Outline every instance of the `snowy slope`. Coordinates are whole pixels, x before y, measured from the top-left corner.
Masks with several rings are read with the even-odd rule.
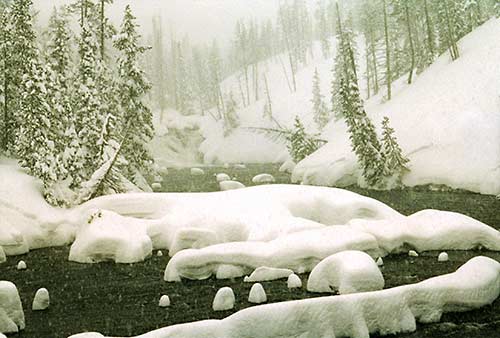
[[[452,63],[448,54],[443,55],[430,67],[419,76],[411,86],[397,84],[396,94],[391,101],[383,103],[380,96],[369,100],[366,104],[367,111],[379,128],[383,115],[389,116],[400,144],[411,160],[410,173],[404,177],[404,184],[411,186],[425,184],[442,184],[455,188],[460,188],[488,194],[500,194],[500,45],[497,40],[500,35],[500,19],[492,19],[460,41],[461,58]],[[311,184],[340,186],[357,183],[360,175],[343,121],[331,123],[324,135],[332,141],[299,164],[292,175],[295,180]]]

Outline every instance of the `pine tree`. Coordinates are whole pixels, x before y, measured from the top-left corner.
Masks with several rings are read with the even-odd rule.
[[[224,135],[227,136],[235,129],[240,125],[239,118],[237,114],[238,106],[236,101],[232,92],[230,92],[226,101],[226,110],[224,116]]]
[[[331,118],[330,113],[324,101],[324,97],[321,93],[321,85],[318,71],[319,70],[315,69],[313,80],[313,97],[312,101],[313,105],[313,112],[314,120],[320,129],[323,129],[328,122],[329,122]]]
[[[316,151],[319,147],[319,145],[315,138],[307,134],[304,126],[297,115],[296,115],[293,129],[287,136],[287,147],[290,154],[294,162],[297,163],[301,161],[306,157]]]
[[[2,137],[0,139],[0,151],[2,150],[6,151],[10,141],[10,129],[11,125],[10,120],[11,118],[9,109],[10,89],[11,84],[10,79],[10,72],[11,64],[10,59],[12,55],[12,46],[11,27],[9,19],[10,17],[10,8],[2,2],[0,2],[0,129]]]
[[[122,155],[129,161],[131,167],[128,177],[136,170],[140,172],[147,172],[151,170],[152,159],[147,148],[147,144],[153,136],[153,130],[152,115],[150,109],[144,104],[144,97],[150,89],[150,85],[143,71],[139,66],[139,61],[142,54],[146,51],[145,47],[139,45],[140,36],[137,31],[136,19],[132,14],[130,6],[127,6],[119,35],[114,42],[115,47],[120,51],[120,56],[118,60],[118,66],[119,82],[118,86],[120,102],[123,113],[123,128],[128,132],[130,136],[123,145]]]
[[[384,173],[388,186],[393,185],[400,186],[402,183],[402,176],[409,171],[407,164],[409,163],[409,159],[404,156],[395,136],[394,135],[394,129],[390,128],[388,116],[383,118],[382,127],[383,132],[382,137],[382,152],[384,156],[385,164]]]

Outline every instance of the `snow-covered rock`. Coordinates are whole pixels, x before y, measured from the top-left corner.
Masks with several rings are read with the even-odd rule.
[[[27,263],[26,265],[25,261],[21,260],[18,263],[16,268],[18,269],[16,270],[26,270],[27,268]]]
[[[439,322],[442,314],[447,312],[472,310],[493,303],[500,293],[500,263],[493,259],[485,257],[475,257],[459,268],[456,272],[432,278],[419,283],[376,291],[268,304],[247,308],[221,320],[208,320],[172,326],[156,330],[140,336],[144,338],[203,337],[207,338],[226,337],[266,337],[270,338],[289,337],[367,337],[371,334],[387,335],[415,331],[417,321],[422,323]]]
[[[296,163],[291,160],[287,160],[280,166],[279,171],[281,172],[292,173],[296,165]]]
[[[445,252],[441,252],[438,256],[438,261],[441,262],[447,262],[449,259],[449,257],[447,253]]]
[[[205,175],[205,173],[203,169],[197,168],[191,168],[190,171],[191,175],[194,176],[201,176]]]
[[[162,184],[159,182],[154,182],[152,185],[152,187],[153,191],[157,192],[162,190]]]
[[[380,290],[384,288],[384,279],[375,261],[370,256],[363,252],[357,251],[343,251],[328,257],[323,260],[312,270],[307,283],[307,290],[311,292],[325,292],[332,293],[337,292],[344,294]]]
[[[166,307],[170,306],[170,299],[168,295],[162,295],[159,301],[159,307]]]
[[[82,333],[74,335],[73,335],[67,338],[104,338],[104,336],[102,334],[94,332],[84,332],[86,333]]]
[[[272,175],[264,173],[255,176],[252,178],[252,182],[255,184],[266,184],[273,183],[275,182],[275,178]]]
[[[224,173],[219,173],[215,175],[217,182],[230,181],[231,179],[231,178],[228,174]]]
[[[302,288],[302,282],[300,278],[300,277],[295,274],[291,274],[290,276],[289,274],[287,281],[287,285],[288,289]]]
[[[25,319],[21,301],[19,295],[17,288],[13,283],[6,281],[0,281],[0,333],[8,333],[17,332],[25,328]]]
[[[0,246],[0,264],[6,262],[6,255],[4,251],[2,246]]]
[[[265,303],[267,300],[267,296],[265,291],[263,287],[260,283],[255,283],[252,287],[249,293],[248,301],[251,303],[259,304],[261,303]]]
[[[225,181],[219,182],[219,186],[221,191],[224,191],[233,190],[245,188],[245,185],[238,181],[232,180],[228,180],[230,181]]]
[[[416,251],[412,250],[411,249],[408,253],[408,256],[413,257],[418,257],[419,255]]]
[[[91,216],[86,224],[82,225],[77,234],[75,240],[70,249],[69,260],[84,263],[93,263],[111,260],[120,263],[131,263],[141,261],[152,255],[152,242],[147,233],[147,229],[144,223],[139,220],[128,218],[107,210],[97,210]]]
[[[270,281],[284,278],[288,278],[289,275],[293,274],[293,271],[289,269],[274,268],[266,267],[259,267],[254,270],[250,276],[245,276],[244,282],[253,282]]]
[[[229,287],[224,287],[220,289],[219,289],[215,297],[214,298],[212,307],[214,311],[224,311],[233,309],[235,302],[235,296],[233,290]]]
[[[259,267],[265,266],[273,268],[283,268],[292,270],[299,273],[310,271],[320,260],[340,251],[349,250],[360,250],[371,253],[375,257],[381,255],[375,238],[369,234],[344,226],[330,226],[313,230],[296,232],[282,236],[277,239],[267,242],[248,241],[224,243],[210,246],[200,249],[189,249],[180,251],[171,258],[166,267],[164,277],[166,281],[180,281],[181,277],[192,279],[205,279],[216,273],[219,265],[232,265],[238,267],[238,275],[226,277],[232,278],[241,276]]]
[[[237,169],[246,169],[246,165],[241,163],[239,164],[234,164],[234,168]]]
[[[384,261],[383,261],[382,257],[378,257],[377,261],[376,262],[377,266],[379,266],[379,267],[384,265]]]
[[[157,251],[157,256],[160,257],[164,256],[163,255],[163,252],[160,250]]]
[[[44,310],[48,308],[50,304],[50,298],[48,290],[45,288],[41,288],[39,289],[38,289],[35,295],[32,305],[32,310],[36,311],[39,310]]]
[[[178,252],[185,249],[192,248],[203,248],[218,243],[217,234],[213,231],[201,228],[180,228],[175,234],[171,245],[169,251],[169,255],[172,256]]]

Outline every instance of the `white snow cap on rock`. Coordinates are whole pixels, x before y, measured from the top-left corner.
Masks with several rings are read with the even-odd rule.
[[[20,260],[17,265],[17,270],[26,270],[27,268],[27,264],[24,262],[26,261]]]
[[[48,308],[50,304],[50,299],[48,290],[45,288],[40,288],[36,293],[33,302],[32,306],[32,310],[44,310]]]
[[[289,289],[300,288],[302,287],[302,282],[300,278],[300,277],[293,273],[294,274],[289,275],[288,279],[287,280],[287,286]]]
[[[272,175],[265,173],[254,176],[251,181],[255,184],[266,184],[273,183],[275,182],[275,178]]]
[[[416,251],[412,250],[411,249],[408,253],[409,256],[412,257],[418,257],[419,255]]]
[[[292,173],[296,165],[296,163],[291,160],[287,160],[280,166],[279,171],[281,172]]]
[[[213,301],[213,303],[212,307],[214,311],[223,311],[230,310],[234,308],[235,300],[235,296],[233,290],[229,287],[224,287],[220,289],[219,289]]]
[[[191,175],[196,176],[201,176],[205,175],[205,173],[203,169],[197,168],[191,168],[190,171]]]
[[[25,328],[25,319],[21,301],[17,288],[12,282],[4,281],[0,281],[0,333],[10,333],[17,332]]]
[[[445,252],[441,252],[438,257],[438,261],[441,262],[447,262],[449,259],[449,257],[447,253]]]
[[[162,295],[159,301],[159,307],[166,307],[170,306],[170,299],[168,295]]]
[[[163,255],[163,252],[160,250],[157,251],[157,256],[160,257],[164,256]]]
[[[255,283],[252,287],[249,293],[248,301],[251,303],[259,304],[267,301],[267,296],[263,287],[260,283]]]
[[[231,179],[231,178],[228,174],[224,173],[219,173],[215,175],[217,182],[230,181]]]
[[[6,262],[6,255],[4,251],[2,246],[0,246],[0,263],[2,263]]]
[[[219,182],[219,186],[221,191],[224,191],[233,190],[245,188],[245,185],[238,181],[230,180],[226,181],[223,181]]]
[[[208,320],[165,327],[140,336],[142,338],[202,337],[207,338],[232,337],[265,337],[269,338],[292,337],[350,337],[354,338],[365,337],[376,333],[384,335],[415,331],[417,321],[423,323],[438,322],[444,312],[472,310],[493,303],[500,293],[500,263],[493,259],[485,257],[474,257],[453,273],[431,278],[422,282],[383,290],[344,295],[323,297],[261,305],[247,308],[221,320]]]
[[[94,332],[85,332],[87,333],[82,333],[74,335],[73,335],[67,338],[105,338],[102,334]]]
[[[69,260],[81,263],[93,263],[111,260],[120,263],[131,263],[141,261],[152,255],[152,242],[147,233],[147,228],[144,222],[138,219],[127,218],[113,212],[105,210],[96,210],[90,217],[86,224],[82,225],[77,234],[75,240],[70,249]]]
[[[154,182],[152,185],[152,189],[155,191],[161,191],[162,187],[162,184],[158,182]]]
[[[377,262],[376,260],[377,266],[383,266],[384,264],[382,257],[378,257]]]
[[[309,277],[307,285],[307,290],[311,292],[324,292],[333,293],[338,291],[340,294],[344,294],[380,290],[384,288],[384,279],[377,265],[371,256],[361,251],[343,251],[328,257],[321,261],[312,271]]]
[[[275,268],[265,267],[259,267],[254,270],[250,276],[244,276],[244,282],[251,282],[270,281],[284,278],[288,278],[294,272],[292,270],[288,269]]]

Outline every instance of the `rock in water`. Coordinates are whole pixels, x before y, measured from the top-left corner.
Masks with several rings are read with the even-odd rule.
[[[219,289],[214,299],[212,307],[214,311],[223,311],[230,310],[234,308],[235,300],[235,296],[233,290],[229,287],[224,287],[220,289]]]
[[[204,170],[203,170],[199,168],[191,168],[190,172],[192,174],[190,175],[197,176],[203,176],[205,174]]]
[[[22,260],[18,262],[17,267],[18,270],[23,270],[27,269],[27,267],[26,263]]]
[[[160,192],[162,188],[162,184],[158,182],[156,182],[152,184],[152,187],[153,191],[158,192],[159,190]]]
[[[408,253],[409,256],[412,257],[418,257],[419,255],[416,251],[412,250],[411,249]]]
[[[230,176],[225,173],[220,173],[215,175],[216,177],[217,182],[229,181],[231,180]]]
[[[438,261],[441,262],[447,262],[449,259],[449,257],[447,253],[445,252],[441,252],[438,257]]]
[[[2,246],[0,246],[0,263],[2,263],[6,262],[6,255],[4,251]]]
[[[260,174],[253,177],[252,182],[255,184],[266,184],[273,183],[275,182],[275,178],[272,175],[264,173],[265,174]]]
[[[157,251],[157,256],[160,257],[164,256],[163,255],[163,252],[160,250]]]
[[[300,278],[300,277],[295,274],[291,274],[288,278],[287,283],[288,288],[290,289],[297,288],[301,288],[302,286],[302,282]]]
[[[383,266],[384,264],[383,259],[380,257],[379,257],[376,262],[377,264],[377,266]]]
[[[25,318],[20,297],[16,286],[12,282],[4,281],[0,281],[0,333],[2,332],[6,333],[17,332],[25,328]]]
[[[48,290],[45,288],[40,288],[36,293],[33,302],[32,306],[32,310],[36,311],[37,310],[44,310],[48,308],[50,303],[50,299]]]
[[[219,182],[220,190],[223,191],[240,189],[245,188],[245,185],[240,182],[236,181],[222,181],[224,182]]]
[[[251,303],[259,304],[267,301],[267,297],[265,291],[263,287],[260,283],[255,283],[252,287],[249,294],[248,301]]]
[[[159,301],[159,306],[162,307],[167,307],[171,305],[170,300],[168,295],[162,295]]]

